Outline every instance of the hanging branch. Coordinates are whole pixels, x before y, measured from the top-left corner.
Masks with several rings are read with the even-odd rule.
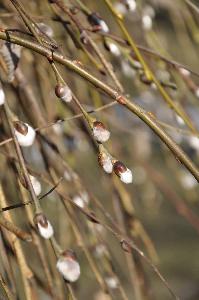
[[[53,55],[53,60],[65,66],[70,70],[76,73],[88,81],[115,100],[120,104],[136,115],[153,130],[160,139],[164,142],[174,155],[176,159],[184,165],[196,179],[199,183],[199,171],[192,161],[188,158],[184,151],[175,143],[153,119],[144,109],[129,100],[124,96],[119,93],[114,89],[103,82],[88,72],[77,64],[77,62],[68,59],[61,54],[54,52]],[[51,57],[51,51],[43,46],[36,43],[9,33],[7,30],[2,30],[0,33],[0,38],[9,42],[17,44],[34,51],[46,57]]]

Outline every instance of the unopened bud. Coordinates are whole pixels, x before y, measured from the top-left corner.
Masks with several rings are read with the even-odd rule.
[[[70,89],[67,85],[63,85],[57,84],[55,88],[55,95],[62,100],[68,103],[69,102],[71,102],[72,98],[72,93]]]
[[[27,147],[32,145],[35,139],[36,134],[35,131],[29,124],[21,122],[22,121],[15,121],[14,124],[15,134],[19,144],[21,146]]]
[[[66,250],[60,257],[57,262],[56,266],[58,270],[64,278],[66,280],[69,282],[74,282],[79,278],[80,274],[80,266],[73,251],[71,250]]]
[[[103,123],[98,121],[94,121],[96,122],[93,122],[93,132],[94,138],[95,138],[97,142],[101,143],[105,142],[109,139],[110,135],[110,133],[105,127]]]
[[[127,184],[130,183],[132,183],[133,178],[131,170],[128,169],[122,162],[118,161],[116,161],[113,166],[113,169],[115,173],[120,179],[123,182]]]
[[[53,236],[54,232],[53,228],[52,226],[43,213],[39,213],[35,215],[34,221],[38,229],[41,236],[46,239],[50,239]]]

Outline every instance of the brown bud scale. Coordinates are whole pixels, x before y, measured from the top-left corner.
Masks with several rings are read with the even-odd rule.
[[[122,162],[118,161],[116,161],[113,166],[113,169],[116,174],[119,175],[122,173],[126,172],[127,168],[126,167]]]
[[[93,124],[94,127],[97,128],[102,129],[106,129],[104,124],[102,122],[98,121],[94,121]]]
[[[58,98],[62,98],[66,95],[68,91],[68,87],[63,85],[57,84],[55,87],[55,94]]]
[[[39,213],[35,215],[34,220],[35,224],[37,225],[39,224],[43,227],[47,228],[48,224],[47,220],[44,214],[43,213]]]
[[[28,126],[24,123],[20,121],[15,121],[14,123],[14,127],[16,130],[17,131],[23,135],[26,136],[28,132]]]
[[[68,249],[66,250],[62,253],[62,257],[63,255],[66,259],[67,258],[74,260],[77,260],[77,258],[75,253],[72,249]]]

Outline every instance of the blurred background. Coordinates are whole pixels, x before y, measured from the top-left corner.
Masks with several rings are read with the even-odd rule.
[[[33,243],[18,242],[25,262],[20,264],[11,233],[2,226],[0,238],[0,273],[14,299],[68,299],[71,285],[75,296],[71,299],[92,299],[96,300],[117,299],[173,299],[167,289],[146,261],[134,250],[130,253],[123,251],[119,240],[100,224],[94,222],[79,209],[92,212],[104,223],[130,237],[135,243],[158,268],[172,289],[183,300],[199,300],[199,218],[198,185],[195,179],[144,122],[121,105],[115,104],[95,112],[94,110],[110,103],[113,99],[65,66],[55,63],[59,73],[89,115],[104,123],[112,135],[104,146],[115,159],[121,161],[133,172],[133,183],[126,185],[114,174],[106,174],[98,163],[99,148],[86,121],[82,116],[73,118],[82,111],[74,101],[68,103],[57,98],[55,94],[56,74],[46,58],[29,49],[8,44],[1,40],[0,58],[1,84],[14,119],[25,122],[38,129],[34,143],[29,147],[21,147],[30,174],[37,178],[41,186],[40,196],[47,192],[63,177],[58,187],[41,201],[43,211],[53,225],[55,237],[62,249],[73,248],[81,268],[81,275],[77,282],[66,286],[55,267],[56,259],[50,241],[40,238],[32,222],[34,211],[34,204],[11,210],[2,214],[18,226],[32,235]],[[199,125],[199,62],[198,58],[199,44],[199,1],[165,0],[110,1],[113,10],[123,16],[125,26],[135,42],[143,58],[171,100],[174,110],[165,100],[156,84],[146,78],[142,65],[118,25],[117,20],[104,1],[24,1],[20,0],[23,8],[37,25],[38,34],[43,38],[43,46],[59,52],[102,81],[127,96],[129,100],[141,106],[184,151],[197,166],[199,162],[199,140],[197,136]],[[30,197],[23,184],[23,178],[16,153],[6,119],[1,105],[0,131],[1,135],[0,147],[1,185],[1,207],[27,201]],[[36,42],[35,37],[31,36],[11,1],[0,0],[0,20],[2,28],[7,29],[16,36]],[[176,106],[184,112],[188,122],[176,113]],[[9,299],[2,288],[0,299]],[[26,271],[22,270],[24,265],[28,267],[30,277]],[[94,13],[100,13],[93,19],[88,17]],[[78,207],[70,205],[73,200]],[[102,20],[107,27],[102,27]]]

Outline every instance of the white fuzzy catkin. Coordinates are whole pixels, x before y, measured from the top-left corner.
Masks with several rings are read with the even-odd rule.
[[[74,282],[79,278],[80,274],[80,267],[79,263],[75,260],[69,257],[67,257],[61,256],[58,260],[56,266],[58,270],[64,278],[66,280],[70,282]]]
[[[72,199],[74,203],[78,206],[82,208],[84,208],[85,204],[84,200],[82,199],[83,198],[78,195],[77,195],[72,198]]]
[[[109,139],[110,135],[110,132],[106,129],[101,126],[93,126],[93,135],[96,140],[97,141],[101,143],[105,142]]]
[[[14,130],[16,137],[20,146],[27,147],[31,146],[33,143],[35,139],[36,134],[35,130],[28,124],[26,123],[24,124],[28,127],[28,131],[26,135],[25,135],[21,133],[15,129]]]
[[[38,224],[37,224],[40,235],[44,238],[47,239],[51,238],[53,236],[54,232],[53,228],[49,221],[47,219],[47,226],[42,226],[38,221]]]
[[[31,175],[29,176],[30,178],[30,180],[32,184],[34,191],[37,197],[41,192],[41,184],[37,179],[37,178]]]
[[[121,53],[119,48],[116,44],[112,43],[108,43],[110,44],[108,46],[110,51],[114,56],[119,57]]]
[[[126,3],[128,10],[132,12],[136,10],[137,5],[135,0],[126,0]]]
[[[135,0],[126,0],[122,3],[120,2],[116,2],[114,6],[117,12],[123,15],[125,15],[129,12],[134,12],[136,10],[137,6],[137,4]]]
[[[105,21],[104,20],[100,20],[99,25],[100,23],[101,30],[102,32],[107,33],[109,32],[109,28]]]
[[[77,196],[76,194],[72,199],[75,204],[82,208],[84,208],[89,202],[89,197],[87,192],[85,191],[80,192]]]
[[[151,30],[152,28],[153,23],[152,18],[148,15],[144,15],[142,18],[142,24],[144,29],[147,30]]]
[[[0,105],[3,105],[5,102],[5,94],[1,86],[0,89]]]
[[[62,100],[63,101],[67,103],[71,102],[72,98],[72,92],[68,86],[69,85],[63,85],[57,84],[55,88],[55,92],[56,96]]]
[[[121,181],[127,184],[132,183],[133,179],[133,176],[131,170],[127,168],[128,169],[124,172],[120,173],[120,177],[119,175]]]
[[[180,116],[176,114],[176,120],[179,125],[185,125],[185,123],[183,119],[182,120],[182,116],[181,118]]]
[[[109,174],[111,174],[113,170],[113,166],[111,157],[108,155],[105,157],[104,156],[101,162],[102,167],[105,172]]]
[[[89,203],[89,197],[88,193],[84,190],[85,191],[81,191],[80,194],[84,202],[87,204]]]
[[[72,93],[70,89],[69,88],[68,86],[66,89],[65,87],[65,93],[61,98],[61,100],[67,103],[71,102],[72,98]]]

